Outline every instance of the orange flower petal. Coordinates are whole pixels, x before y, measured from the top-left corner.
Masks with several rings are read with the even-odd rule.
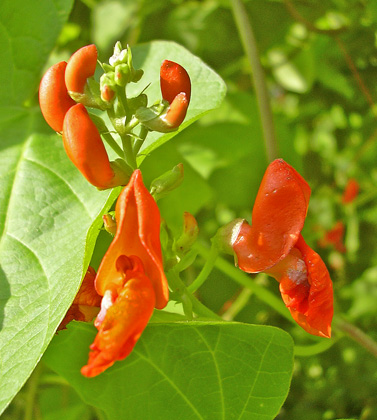
[[[102,297],[95,291],[94,283],[96,274],[94,269],[89,266],[79,290],[72,304],[58,328],[58,330],[65,329],[68,323],[73,320],[88,322],[90,322],[97,314],[101,305],[101,301]]]
[[[166,100],[171,104],[179,93],[184,92],[186,96],[187,102],[190,102],[191,90],[191,83],[190,78],[186,70],[180,65],[174,62],[165,59],[161,66],[160,71],[160,84],[162,95],[164,100]]]
[[[290,311],[293,318],[303,329],[311,334],[331,338],[331,323],[333,315],[333,292],[332,283],[327,269],[320,256],[307,245],[301,235],[300,236],[294,248],[299,251],[306,266],[307,272],[307,276],[305,281],[292,280],[291,272],[288,269],[280,280],[280,291],[284,302]]]
[[[134,277],[127,281],[124,287],[116,298],[114,302],[107,310],[104,318],[98,327],[99,331],[90,349],[88,364],[81,369],[81,373],[85,376],[90,377],[96,376],[115,363],[115,361],[124,359],[129,355],[139,338],[147,324],[152,314],[155,303],[155,294],[150,280],[143,274],[139,272],[133,272]]]
[[[160,238],[160,213],[155,201],[143,184],[142,177],[140,170],[135,170],[128,184],[121,193],[118,199],[115,212],[117,225],[117,230],[113,240],[100,265],[96,280],[96,288],[99,294],[104,295],[106,290],[111,290],[117,285],[113,284],[119,276],[116,266],[117,259],[123,255],[127,256],[136,255],[141,259],[146,275],[152,283],[156,297],[156,308],[161,309],[167,305],[169,293],[168,286],[163,267]]]
[[[264,271],[277,263],[286,257],[295,244],[303,227],[307,211],[311,191],[309,186],[297,171],[281,159],[277,159],[269,165],[262,180],[255,202],[252,215],[252,226],[244,222],[241,227],[238,236],[232,245],[237,258],[239,268],[246,272],[252,273]]]

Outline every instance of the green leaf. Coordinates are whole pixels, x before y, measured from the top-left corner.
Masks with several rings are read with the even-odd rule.
[[[189,125],[211,110],[218,107],[221,103],[226,93],[226,86],[222,79],[211,69],[197,57],[181,46],[173,42],[163,41],[153,41],[153,42],[134,47],[132,50],[135,68],[143,68],[145,72],[140,82],[135,85],[130,85],[128,91],[131,96],[140,93],[145,87],[149,86],[146,91],[150,100],[149,106],[155,101],[161,99],[159,73],[162,62],[166,59],[177,62],[185,68],[188,72],[191,80],[192,88],[190,105],[185,120],[178,130],[172,133],[165,134],[153,132],[149,134],[139,153],[138,162],[140,164],[148,154],[172,138]]]
[[[149,324],[130,356],[95,378],[87,379],[80,374],[80,368],[86,363],[89,344],[93,341],[96,331],[94,327],[83,323],[72,322],[67,329],[54,338],[43,358],[48,366],[69,381],[86,403],[102,409],[106,413],[108,420],[123,419],[153,420],[198,419],[223,419],[272,420],[277,414],[287,395],[293,366],[293,343],[289,335],[278,328],[234,323],[194,322],[160,324],[156,323]]]
[[[85,269],[83,265],[85,249],[90,256],[98,232],[100,215],[114,202],[114,193],[100,192],[90,186],[68,159],[63,148],[61,138],[56,135],[32,135],[37,114],[18,110],[2,110],[0,122],[0,225],[0,379],[0,414],[29,376],[48,344],[76,293]],[[86,239],[90,229],[90,239]],[[96,223],[89,229],[96,218]]]
[[[0,105],[20,105],[34,94],[43,65],[52,49],[67,18],[74,0],[41,0],[37,1],[11,0],[1,0],[0,5],[0,37],[1,41],[0,56]]]

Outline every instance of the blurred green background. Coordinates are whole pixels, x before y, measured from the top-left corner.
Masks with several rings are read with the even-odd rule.
[[[266,75],[280,157],[295,167],[310,184],[313,193],[303,234],[309,244],[319,252],[329,268],[334,285],[337,312],[376,339],[377,291],[377,188],[377,121],[377,0],[371,0],[280,0],[251,0],[244,2],[256,38],[260,56]],[[115,40],[130,45],[160,39],[176,41],[198,56],[222,76],[228,86],[228,94],[221,108],[209,114],[156,151],[153,159],[146,159],[142,166],[147,182],[180,162],[185,165],[185,183],[161,203],[162,215],[175,230],[180,229],[182,211],[189,211],[197,217],[203,239],[208,242],[220,226],[237,217],[245,217],[250,221],[251,210],[261,178],[268,164],[250,65],[245,55],[229,1],[225,0],[186,1],[182,0],[77,0],[46,67],[68,57],[84,44],[96,43],[101,62],[111,55]],[[375,358],[348,338],[341,338],[328,351],[309,357],[297,357],[290,393],[277,420],[333,420],[342,418],[377,419],[377,371]],[[42,419],[101,419],[101,414],[84,405],[66,383],[62,384],[46,370],[39,394],[39,410]],[[240,292],[239,286],[215,269],[199,293],[201,301],[217,312],[225,311],[229,302]],[[295,340],[305,341],[304,333],[291,325],[251,295],[248,302],[235,319],[239,321],[279,326],[291,332]],[[3,416],[4,420],[19,419],[25,402],[23,389]],[[343,203],[342,198],[349,179],[356,179],[360,191],[351,203]],[[334,243],[327,234],[340,221],[345,230]],[[276,281],[268,279],[265,286],[277,293]]]

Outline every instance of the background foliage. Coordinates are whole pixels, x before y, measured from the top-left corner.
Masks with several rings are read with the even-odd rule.
[[[156,176],[180,162],[185,164],[185,180],[182,186],[161,202],[162,215],[177,232],[181,228],[182,211],[189,211],[197,217],[203,240],[207,243],[218,227],[237,217],[250,218],[251,209],[267,160],[254,88],[229,0],[182,1],[178,0],[54,1],[3,1],[0,5],[0,101],[0,172],[2,177],[0,198],[1,258],[2,270],[0,300],[0,326],[4,319],[4,307],[11,293],[4,278],[21,278],[16,263],[39,247],[38,241],[54,244],[57,229],[62,233],[69,223],[77,223],[69,214],[87,217],[86,226],[80,219],[80,252],[84,253],[85,233],[108,197],[91,194],[80,178],[69,172],[54,144],[57,140],[41,120],[37,106],[37,90],[42,68],[68,57],[83,44],[96,43],[103,61],[109,56],[115,40],[134,45],[158,39],[176,41],[210,65],[226,82],[228,93],[222,105],[155,151],[152,159],[145,159],[141,167],[147,184]],[[313,191],[303,236],[318,250],[330,269],[334,285],[337,312],[376,339],[377,287],[376,233],[377,229],[376,183],[377,137],[376,125],[377,23],[377,1],[349,0],[304,1],[254,0],[243,2],[255,33],[261,61],[266,74],[280,156],[304,175]],[[290,392],[277,418],[287,420],[349,419],[372,420],[377,417],[376,378],[376,359],[358,344],[343,335],[340,320],[330,349],[322,352],[316,350],[322,343],[311,338],[250,292],[246,292],[218,265],[198,293],[201,301],[214,311],[240,322],[276,326],[288,331],[294,338],[296,355]],[[104,405],[78,395],[69,367],[59,368],[52,362],[59,354],[56,349],[67,333],[74,335],[78,327],[73,327],[54,339],[45,359],[3,415],[4,419],[32,418],[55,419],[64,412],[64,419],[105,419]],[[49,309],[51,296],[35,296],[38,284],[20,281],[19,288],[30,287],[30,300],[40,301],[35,313],[28,311],[28,302],[21,302],[25,314],[18,321],[39,330],[38,315]],[[10,357],[8,341],[16,336],[18,347],[26,346],[37,355],[49,342],[24,342],[21,331],[9,326],[2,331],[1,364]],[[90,218],[75,199],[59,203],[59,180],[54,176],[62,170],[63,179],[70,177],[90,209]],[[58,219],[61,224],[41,229],[50,235],[29,235],[19,221],[29,220],[30,210],[24,206],[34,196],[41,206],[33,210],[33,227]],[[46,269],[59,271],[59,251],[38,257],[47,261],[37,274],[32,269],[22,272],[22,279],[39,279],[43,286]],[[324,236],[340,220],[345,224],[344,253],[323,242]],[[353,203],[344,205],[341,198],[349,178],[356,178],[361,192]],[[41,160],[54,168],[36,184],[31,166]],[[48,288],[56,295],[74,293],[77,282],[66,288],[61,280]],[[80,278],[83,254],[77,254],[70,269]],[[232,312],[228,307],[241,292],[246,303]],[[25,366],[17,365],[9,371],[5,389]],[[194,278],[203,263],[203,257],[198,257],[195,267],[186,273],[187,279]],[[276,281],[258,277],[264,287],[277,294]],[[34,145],[45,141],[44,157],[35,156]],[[9,186],[17,183],[21,186],[9,202]],[[52,319],[63,315],[64,307],[51,314]],[[33,179],[34,190],[28,189],[28,179]],[[155,328],[152,324],[146,332],[152,336]],[[10,396],[3,392],[0,397],[9,400]],[[290,338],[279,331],[288,344]],[[200,89],[205,93],[205,83]]]

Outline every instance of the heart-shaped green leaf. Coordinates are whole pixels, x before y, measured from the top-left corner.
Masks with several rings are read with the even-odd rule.
[[[155,323],[149,324],[130,356],[95,378],[87,379],[80,374],[80,368],[87,362],[88,346],[93,341],[96,329],[88,324],[74,322],[70,324],[67,331],[60,332],[51,343],[44,357],[46,364],[66,379],[87,403],[103,410],[109,420],[137,420],[213,419],[272,420],[277,414],[287,395],[293,366],[293,342],[288,334],[277,328],[234,323],[209,322]]]
[[[161,99],[159,73],[162,62],[166,59],[177,62],[181,65],[188,71],[191,81],[192,88],[191,95],[191,100],[185,120],[178,130],[174,132],[165,134],[154,132],[149,134],[139,153],[138,159],[139,165],[147,155],[173,137],[183,129],[211,110],[219,106],[224,98],[226,91],[226,86],[222,79],[211,69],[198,58],[183,47],[173,42],[165,41],[153,41],[153,42],[137,46],[132,49],[133,59],[136,68],[142,68],[146,71],[139,83],[135,85],[130,85],[128,91],[131,96],[140,93],[144,88],[148,86],[145,92],[150,99],[150,105],[155,101]]]

